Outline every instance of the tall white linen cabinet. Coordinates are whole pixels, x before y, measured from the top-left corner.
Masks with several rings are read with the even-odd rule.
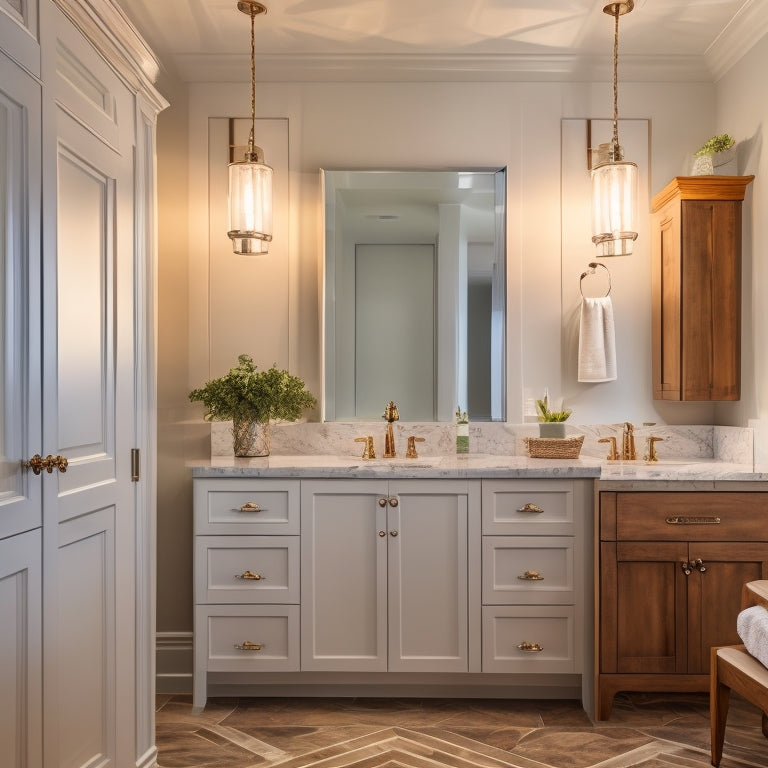
[[[155,129],[157,113],[167,105],[153,86],[158,64],[114,0],[0,0],[0,463],[0,762],[10,768],[147,768],[155,764],[154,711],[155,288],[156,272],[155,197]]]

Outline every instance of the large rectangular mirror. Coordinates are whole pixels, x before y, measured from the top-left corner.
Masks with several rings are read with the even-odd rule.
[[[458,405],[475,421],[505,420],[505,169],[485,170],[393,171],[322,170],[325,214],[323,397],[323,419],[329,421],[379,420],[388,401],[394,400],[404,421],[452,421]]]

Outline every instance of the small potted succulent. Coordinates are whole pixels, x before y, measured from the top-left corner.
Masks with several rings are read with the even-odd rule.
[[[548,400],[548,395],[545,393],[544,399],[536,399],[538,413],[540,437],[565,438],[565,422],[571,414],[573,410],[560,410],[558,411],[550,410]]]
[[[736,172],[736,158],[735,141],[728,133],[714,136],[707,140],[695,154],[694,169],[694,175],[709,175],[713,174],[724,175]]]
[[[202,402],[206,409],[205,420],[233,421],[233,441],[235,457],[266,456],[270,454],[269,427],[272,420],[295,421],[301,417],[303,410],[316,406],[316,399],[306,388],[303,380],[273,365],[269,370],[259,371],[250,356],[243,354],[238,357],[238,364],[222,377],[207,382],[203,387],[192,390],[189,394],[189,400]]]

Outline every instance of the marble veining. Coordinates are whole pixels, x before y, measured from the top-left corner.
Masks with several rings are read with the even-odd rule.
[[[383,456],[384,422],[276,424],[272,426],[271,456],[261,459],[235,459],[232,453],[231,424],[223,422],[211,424],[212,460],[192,464],[194,476],[309,477],[343,477],[462,478],[485,477],[514,478],[599,478],[606,480],[768,481],[768,466],[756,469],[754,459],[754,436],[751,428],[698,425],[638,425],[634,431],[638,462],[608,462],[606,444],[597,441],[613,435],[621,445],[623,423],[602,425],[567,425],[566,436],[583,434],[585,438],[580,457],[573,460],[530,459],[525,454],[524,438],[538,435],[538,425],[534,423],[517,425],[490,422],[470,424],[470,454],[456,456],[455,451],[455,428],[453,424],[398,422],[394,425],[398,459],[366,461],[361,458],[361,444],[354,441],[357,437],[373,435],[377,456]],[[642,461],[650,434],[662,439],[656,444],[660,462],[651,464]],[[420,459],[404,459],[407,439],[411,434],[425,439],[419,446]]]

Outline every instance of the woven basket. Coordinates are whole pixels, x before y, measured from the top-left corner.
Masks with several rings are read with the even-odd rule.
[[[540,438],[530,437],[524,439],[528,456],[535,458],[555,458],[559,459],[570,458],[578,458],[584,439],[584,435],[568,438]]]

